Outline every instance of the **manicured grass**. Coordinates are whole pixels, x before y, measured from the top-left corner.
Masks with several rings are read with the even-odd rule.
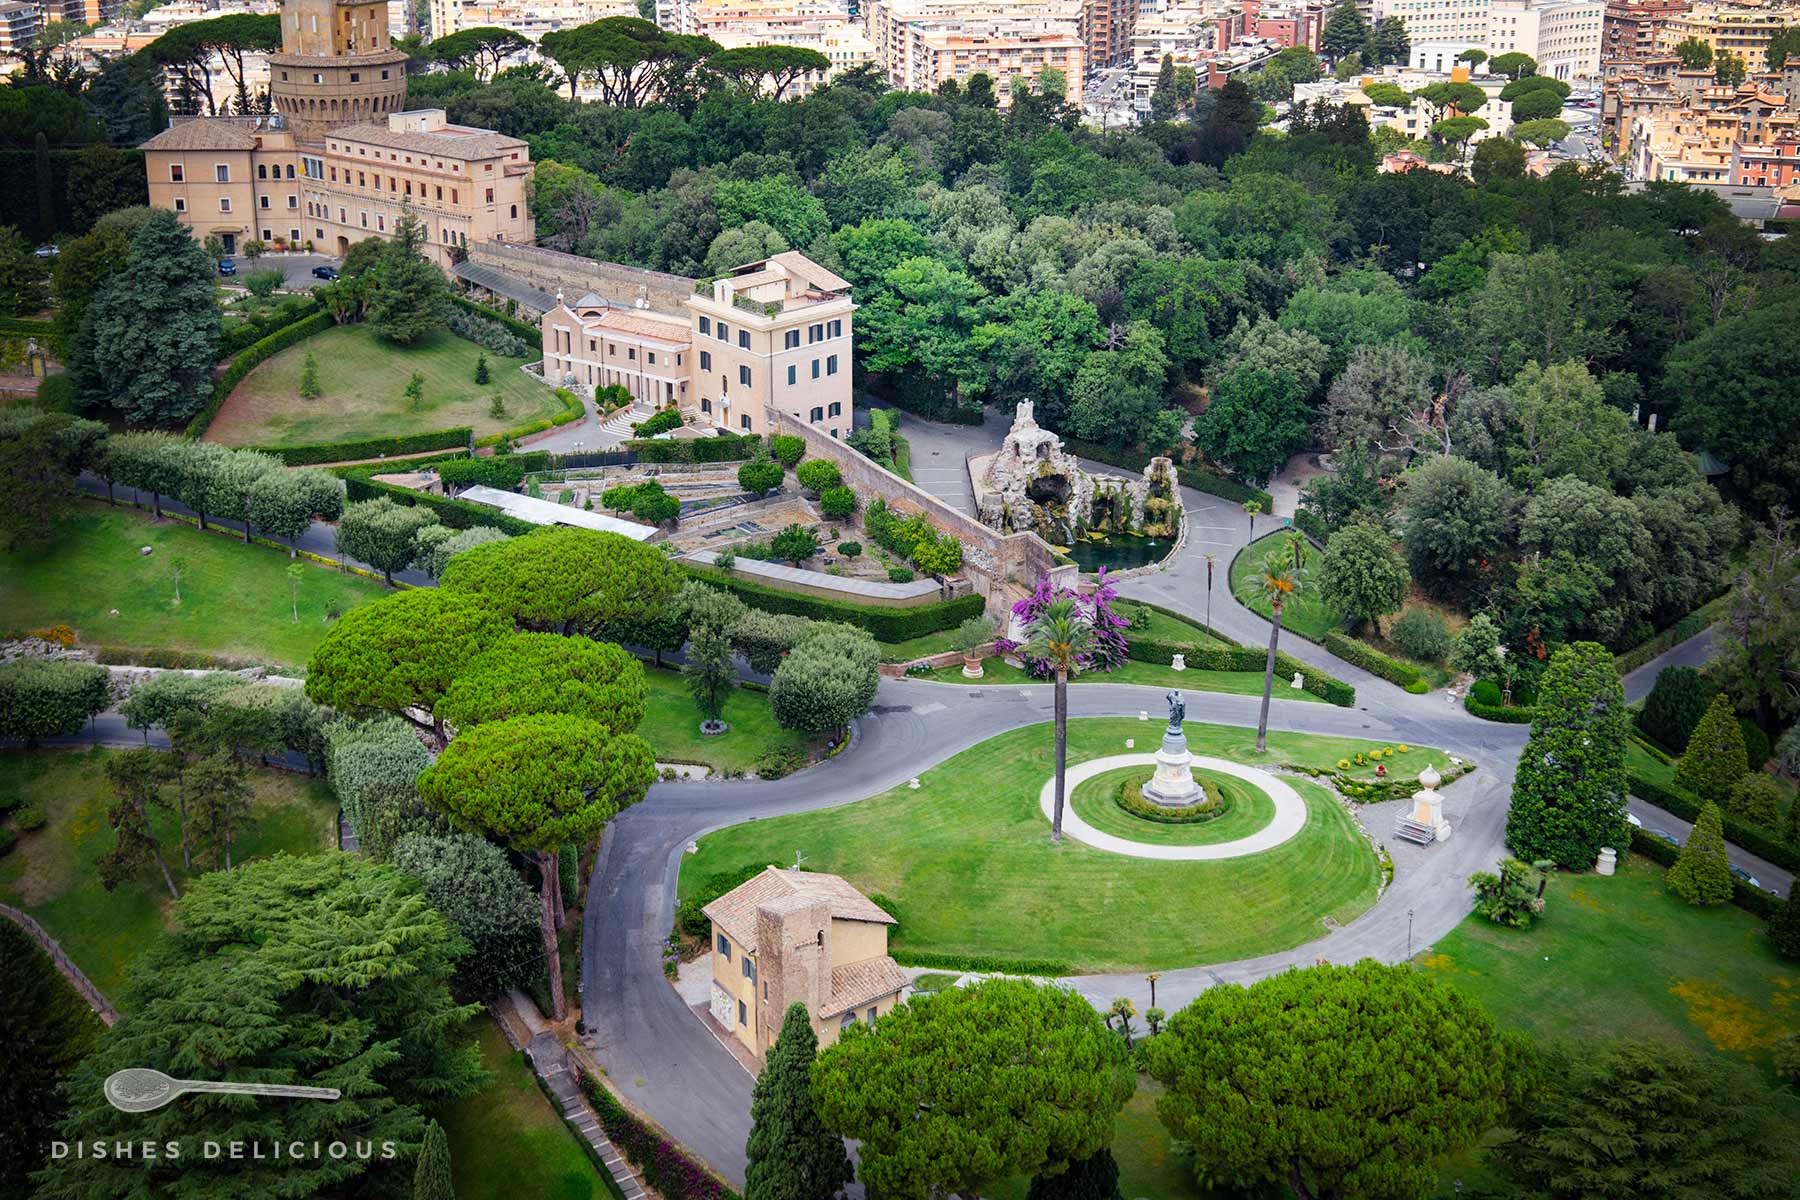
[[[455,1193],[459,1200],[602,1200],[610,1195],[589,1156],[545,1096],[522,1052],[512,1050],[493,1020],[479,1021],[479,1046],[483,1067],[493,1074],[490,1082],[475,1095],[448,1105],[437,1114],[450,1146]]]
[[[111,790],[105,776],[105,762],[122,751],[97,748],[88,751],[48,750],[0,752],[0,776],[29,803],[42,804],[49,820],[44,829],[20,835],[19,845],[0,862],[0,898],[33,914],[103,991],[113,995],[124,981],[126,964],[163,928],[170,897],[154,865],[110,892],[101,885],[95,864],[116,842],[105,816]],[[271,770],[251,771],[255,794],[250,825],[234,842],[234,863],[281,852],[308,853],[329,849],[336,803],[322,780]],[[178,889],[184,889],[188,874],[182,870],[177,816],[171,811],[157,815],[152,824]]]
[[[815,869],[842,874],[866,892],[879,892],[898,901],[900,919],[890,943],[895,949],[1066,960],[1081,972],[1156,969],[1230,960],[1298,945],[1325,933],[1325,917],[1343,923],[1365,910],[1374,898],[1377,876],[1374,854],[1350,818],[1322,788],[1304,781],[1295,784],[1309,805],[1309,823],[1292,841],[1263,854],[1218,862],[1161,862],[1104,853],[1069,839],[1053,848],[1037,799],[1052,770],[1052,730],[1047,724],[1007,732],[920,774],[921,789],[900,788],[848,806],[744,824],[709,835],[681,866],[684,897],[711,875],[789,858],[797,849]],[[1272,732],[1268,755],[1255,754],[1253,730],[1191,723],[1186,728],[1193,752],[1253,763],[1297,762],[1322,768],[1373,743]],[[1161,725],[1124,719],[1089,719],[1070,722],[1070,762],[1126,752],[1127,737],[1145,746]],[[1402,759],[1408,770],[1446,761],[1441,754],[1416,749]]]
[[[84,644],[189,650],[240,656],[274,664],[302,665],[330,627],[325,615],[334,604],[346,610],[388,594],[382,584],[302,560],[305,573],[298,592],[299,621],[294,621],[285,554],[266,546],[249,545],[172,520],[156,521],[145,512],[83,501],[47,549],[0,554],[0,623],[22,630],[64,623],[73,626]],[[181,604],[174,603],[173,563],[179,559],[187,563],[180,582]],[[152,555],[141,555],[142,546],[154,547]]]
[[[638,730],[663,762],[703,763],[718,772],[750,771],[765,752],[776,747],[804,747],[805,735],[779,727],[774,718],[767,693],[739,687],[729,697],[722,717],[731,728],[719,737],[706,737],[699,732],[700,715],[679,672],[645,665],[648,696],[646,716]]]
[[[257,367],[232,393],[209,428],[206,439],[234,445],[291,445],[410,434],[468,425],[480,436],[554,414],[560,407],[551,389],[516,369],[528,359],[499,357],[442,329],[404,348],[382,340],[366,324],[333,327],[289,348]],[[300,376],[308,352],[316,359],[321,395],[311,401],[299,398]],[[408,410],[403,392],[414,370],[424,376],[423,400],[417,412]],[[474,383],[478,357],[485,352],[489,362],[490,384]],[[505,404],[504,416],[489,416],[490,401],[498,394]]]
[[[1073,683],[1104,683],[1178,687],[1189,690],[1261,696],[1264,676],[1257,672],[1231,672],[1193,669],[1177,672],[1168,666],[1137,661],[1129,661],[1111,672],[1096,672],[1077,675]],[[979,680],[964,679],[959,665],[936,669],[922,676],[935,681],[950,683],[1017,685],[1039,684],[1047,681],[1032,679],[1024,670],[1007,665],[1002,659],[996,657],[984,660],[984,678]],[[1315,703],[1323,700],[1307,691],[1290,688],[1286,679],[1276,678],[1273,695],[1275,699]]]
[[[1200,845],[1230,841],[1250,835],[1267,825],[1274,817],[1274,803],[1267,793],[1242,779],[1196,768],[1195,775],[1224,793],[1229,810],[1212,820],[1189,823],[1160,822],[1137,816],[1120,807],[1116,798],[1123,780],[1144,781],[1152,770],[1148,765],[1109,772],[1078,785],[1069,799],[1076,813],[1096,830],[1131,840],[1160,845]]]
[[[1614,877],[1556,875],[1550,883],[1545,914],[1529,931],[1509,930],[1472,915],[1418,960],[1423,967],[1479,999],[1498,1021],[1540,1038],[1563,1038],[1584,1042],[1616,1038],[1641,1038],[1677,1043],[1767,1067],[1774,1044],[1795,1028],[1800,969],[1775,957],[1758,919],[1733,906],[1692,908],[1664,892],[1664,868],[1630,855]]]
[[[1133,608],[1133,621],[1127,633],[1127,638],[1142,637],[1164,642],[1198,644],[1223,644],[1197,624],[1145,606],[1140,610]],[[1141,625],[1135,616],[1140,612],[1147,615]],[[1122,604],[1130,605],[1129,600]]]
[[[1272,609],[1257,583],[1259,573],[1272,561],[1281,560],[1291,565],[1290,535],[1284,532],[1265,536],[1242,549],[1231,562],[1230,582],[1233,595],[1242,604],[1267,619],[1272,619]],[[1308,581],[1296,592],[1289,595],[1283,610],[1283,628],[1317,641],[1340,624],[1341,617],[1318,597],[1315,583]],[[1308,547],[1309,553],[1316,558],[1317,552]]]
[[[955,629],[937,631],[900,642],[884,642],[879,644],[883,661],[904,663],[953,650],[952,641],[955,635]]]
[[[1119,1185],[1122,1196],[1150,1200],[1222,1200],[1241,1194],[1227,1189],[1202,1190],[1195,1177],[1191,1157],[1177,1149],[1156,1114],[1155,1105],[1165,1089],[1147,1075],[1139,1075],[1137,1090],[1115,1120],[1114,1138],[1111,1148],[1119,1169]],[[983,1192],[989,1200],[1025,1200],[1030,1180],[1017,1176]],[[1133,1029],[1142,1032],[1142,1022],[1135,1022]]]

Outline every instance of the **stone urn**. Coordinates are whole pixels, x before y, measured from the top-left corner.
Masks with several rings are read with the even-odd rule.
[[[1617,855],[1615,849],[1608,847],[1604,847],[1599,850],[1595,866],[1596,873],[1602,876],[1611,876],[1615,874],[1617,863]]]
[[[983,660],[985,656],[981,648],[973,648],[962,653],[962,662],[961,675],[967,679],[979,679],[984,678]]]
[[[1186,670],[1185,658],[1185,654],[1181,653],[1177,653],[1173,655],[1170,670],[1180,672]]]

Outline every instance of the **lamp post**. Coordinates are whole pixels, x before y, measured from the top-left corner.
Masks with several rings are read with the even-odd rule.
[[[1408,924],[1407,929],[1407,961],[1410,963],[1412,959],[1413,925],[1414,910],[1410,907],[1407,911]]]
[[[1210,612],[1216,558],[1215,554],[1209,553],[1205,555],[1207,571],[1207,589],[1206,622],[1209,632],[1211,631]]]

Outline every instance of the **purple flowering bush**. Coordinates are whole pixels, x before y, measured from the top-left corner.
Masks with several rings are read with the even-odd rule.
[[[1103,569],[1097,576],[1095,591],[1089,596],[1069,589],[1052,586],[1048,578],[1040,578],[1031,596],[1016,603],[1012,611],[1026,627],[1054,601],[1061,598],[1071,598],[1092,623],[1095,635],[1095,649],[1081,660],[1083,672],[1110,672],[1129,660],[1125,632],[1130,623],[1112,609],[1112,603],[1116,598],[1116,592]],[[1050,678],[1052,671],[1047,661],[1020,655],[1028,672],[1034,678]],[[1002,654],[1018,652],[1023,643],[1003,637],[995,642],[996,652]]]

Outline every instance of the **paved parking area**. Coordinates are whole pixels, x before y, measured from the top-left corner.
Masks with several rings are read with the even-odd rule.
[[[240,254],[235,257],[239,281],[252,270],[278,269],[283,271],[285,279],[284,288],[291,290],[308,290],[324,282],[311,274],[313,268],[321,265],[340,266],[341,260],[332,256],[316,254],[266,254],[253,261]]]

